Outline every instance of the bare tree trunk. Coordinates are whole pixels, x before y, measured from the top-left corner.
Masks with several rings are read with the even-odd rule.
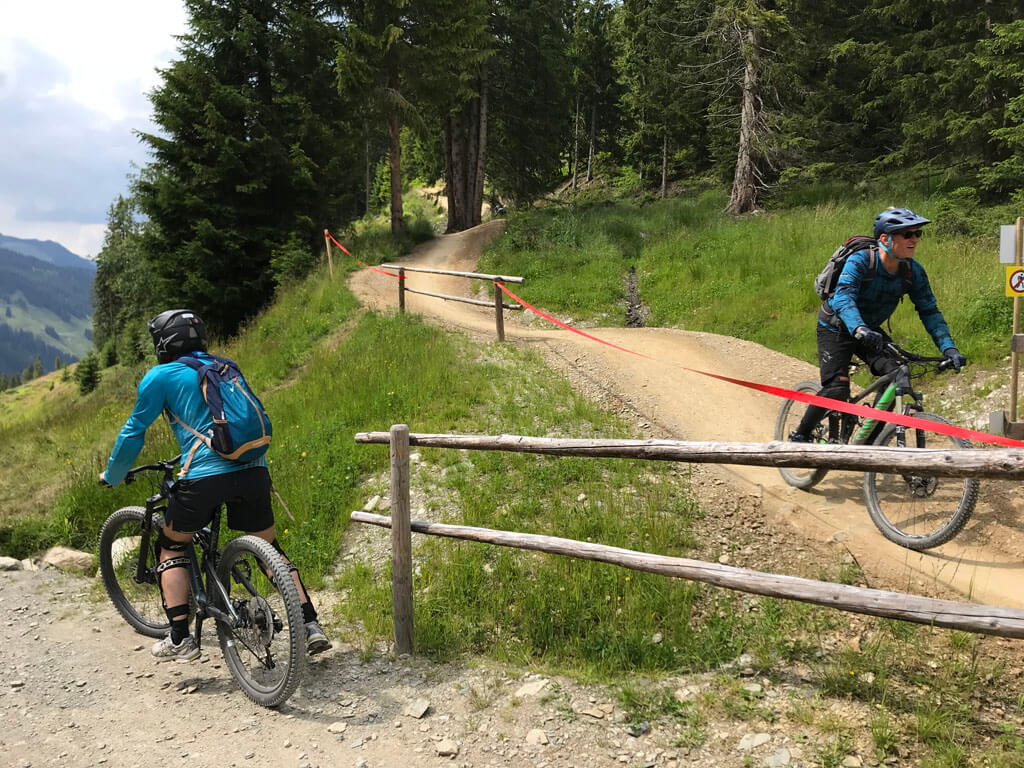
[[[365,212],[367,215],[370,211],[371,189],[371,182],[370,149],[370,141],[368,138],[365,143]]]
[[[389,153],[390,165],[391,230],[392,234],[399,234],[404,230],[402,191],[400,129],[400,120],[397,111],[392,111],[389,117],[389,129],[390,149]],[[397,74],[393,71],[389,81],[389,87],[397,91],[398,85]]]
[[[465,165],[466,149],[461,113],[453,115],[449,115],[446,121],[446,144],[449,150],[447,159],[448,179],[447,187],[448,205],[448,233],[465,229],[464,214],[467,191]]]
[[[663,136],[662,159],[662,172],[661,191],[660,195],[662,199],[666,199],[667,195],[668,145],[667,136],[667,129]]]
[[[586,181],[590,183],[593,179],[593,165],[595,146],[597,111],[597,105],[596,101],[592,104],[589,139],[588,159]]]
[[[580,104],[579,95],[577,92],[575,110],[573,137],[574,143],[573,152],[571,189],[575,191],[577,188],[578,164],[579,154],[578,148],[579,142],[579,118]]]
[[[761,110],[760,87],[757,68],[757,53],[760,36],[756,30],[749,30],[745,36],[745,41],[741,39],[745,68],[742,96],[741,117],[738,153],[731,196],[725,212],[736,214],[746,213],[756,209],[757,187],[757,159],[756,154],[757,126]]]
[[[487,136],[488,90],[488,80],[485,72],[481,77],[479,106],[477,118],[478,134],[478,148],[475,171],[476,177],[474,193],[471,203],[472,208],[471,225],[480,225],[484,188]]]

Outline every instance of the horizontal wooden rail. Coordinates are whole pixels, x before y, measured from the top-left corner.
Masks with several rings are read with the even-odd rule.
[[[785,442],[751,443],[729,442],[699,442],[664,440],[571,439],[520,436],[515,435],[483,436],[444,434],[409,434],[410,444],[415,446],[473,450],[492,450],[566,456],[603,457],[781,467],[815,467],[863,472],[898,472],[950,477],[1024,479],[1024,451],[1013,449],[971,449],[949,450],[864,446],[800,444]],[[364,432],[355,434],[356,443],[385,444],[389,442],[389,432]]]
[[[494,302],[442,294],[413,289],[406,287],[404,292],[439,298],[454,301],[489,307],[494,306]],[[517,304],[508,304],[502,303],[502,308],[510,310],[523,310],[524,306]]]
[[[503,282],[522,284],[526,279],[522,277],[497,275],[480,273],[415,267],[393,264],[382,264],[381,268],[401,269],[407,272],[414,272],[435,274]]]
[[[852,612],[953,629],[1013,638],[1024,638],[1024,611],[1006,608],[931,598],[762,572],[683,558],[656,555],[599,544],[556,537],[412,520],[410,524],[412,532],[462,539],[607,563],[636,570],[691,580],[754,594],[796,600]],[[391,518],[357,511],[350,514],[352,521],[391,528]]]

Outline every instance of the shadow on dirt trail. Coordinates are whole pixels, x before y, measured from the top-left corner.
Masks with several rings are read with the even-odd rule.
[[[505,313],[506,341],[537,347],[576,384],[582,382],[627,405],[652,428],[651,438],[715,441],[765,442],[772,438],[779,399],[695,373],[685,368],[781,386],[817,377],[817,368],[751,342],[707,333],[657,328],[587,328],[587,334],[648,357],[631,355],[557,327],[530,313]],[[789,525],[794,534],[794,546],[801,540],[838,543],[847,548],[864,571],[870,586],[911,593],[955,598],[1002,606],[1024,608],[1021,531],[988,529],[983,519],[972,520],[963,533],[951,542],[927,553],[916,553],[887,542],[870,521],[860,493],[860,473],[833,472],[810,494],[788,487],[774,468],[717,466],[710,470],[729,484],[737,498],[754,499],[769,517]],[[503,219],[425,243],[402,261],[406,265],[472,272],[483,247],[504,229]],[[442,326],[459,329],[487,341],[495,338],[494,310],[407,293],[406,309]],[[352,290],[370,308],[389,309],[398,306],[395,279],[365,269],[351,276]],[[468,296],[479,286],[478,281],[421,273],[407,273],[407,287],[442,294]],[[986,496],[995,489],[1019,485],[982,482],[982,509],[1017,513],[1004,497]],[[513,287],[529,303],[529,283]]]

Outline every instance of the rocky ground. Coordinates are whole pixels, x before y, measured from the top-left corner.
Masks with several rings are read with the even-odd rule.
[[[916,765],[921,745],[905,736],[879,761],[872,734],[876,711],[854,700],[821,694],[815,670],[799,665],[777,665],[768,678],[755,673],[751,658],[741,657],[712,672],[630,683],[640,690],[665,690],[659,716],[634,716],[623,708],[619,689],[474,659],[442,665],[423,658],[395,658],[388,647],[363,648],[345,642],[359,635],[327,621],[336,647],[312,661],[299,691],[277,711],[259,708],[242,694],[223,665],[215,637],[207,638],[202,662],[157,664],[148,653],[152,641],[133,633],[112,608],[89,564],[80,576],[50,568],[0,572],[0,654],[7,674],[0,686],[0,766],[290,766],[294,768],[386,768],[401,766],[456,766],[463,768],[735,767]],[[693,464],[689,478],[706,514],[698,523],[703,557],[763,571],[816,577],[821,562],[862,566],[864,584],[958,597],[954,589],[901,549],[884,560],[885,545],[865,517],[857,489],[838,474],[813,495],[786,489],[772,470],[745,474],[726,467]],[[506,321],[510,340],[533,345],[583,393],[624,416],[642,436],[693,439],[765,440],[770,434],[776,403],[712,389],[706,380],[609,351],[532,332],[538,317]],[[1019,516],[1024,504],[1018,483],[987,483],[975,522],[959,538],[978,547],[935,558],[935,563],[951,562],[994,595],[1008,595],[1024,550]],[[633,328],[600,331],[615,342],[690,366],[790,384],[807,377],[807,366],[754,345],[700,334]],[[1003,403],[997,374],[990,385],[962,378],[962,392],[947,391],[936,410],[983,429],[986,413]],[[429,266],[468,269],[494,227],[461,234],[436,241]],[[378,527],[351,525],[339,554],[338,567],[368,551],[379,570],[387,562],[387,533]],[[486,340],[493,337],[493,317],[470,318],[452,301],[417,305],[411,296],[411,309]],[[873,623],[848,614],[840,631],[821,637],[822,655],[871,642]],[[1005,656],[1011,680],[1022,681],[1018,641],[987,640],[984,652]],[[386,307],[394,301],[393,286],[378,287],[369,274],[355,290],[369,307]],[[980,697],[971,703],[992,723],[1013,722],[1020,733],[1020,712],[1003,712]],[[368,481],[365,510],[387,509],[386,476]],[[413,517],[426,515],[422,495],[430,484],[413,479]],[[339,594],[329,587],[316,597],[326,617]],[[636,300],[628,307],[641,326],[643,307]],[[914,731],[910,720],[895,724],[903,735]],[[428,286],[442,293],[459,293],[460,287]],[[427,479],[433,470],[416,462],[417,472]],[[949,409],[965,403],[961,419]]]

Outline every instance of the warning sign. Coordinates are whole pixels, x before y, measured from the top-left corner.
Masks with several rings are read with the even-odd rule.
[[[1017,297],[1024,296],[1024,267],[1018,265],[1006,267],[1006,284],[1005,288],[1007,297]]]

